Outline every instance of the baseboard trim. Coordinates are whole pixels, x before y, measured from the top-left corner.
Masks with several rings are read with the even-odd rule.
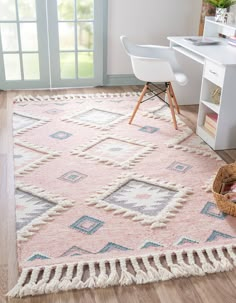
[[[145,83],[137,79],[134,75],[130,74],[119,74],[117,75],[107,75],[107,76],[104,82],[105,82],[104,85],[107,86],[117,86],[134,85],[142,85]]]

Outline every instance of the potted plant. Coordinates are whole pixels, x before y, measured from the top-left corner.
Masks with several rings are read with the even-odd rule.
[[[233,5],[236,4],[236,0],[204,0],[205,3],[209,3],[210,4],[216,8],[216,12],[215,19],[217,22],[222,22],[226,23],[227,21],[227,13],[229,12],[229,8]]]

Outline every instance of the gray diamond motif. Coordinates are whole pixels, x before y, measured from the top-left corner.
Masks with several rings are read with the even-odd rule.
[[[101,125],[105,125],[110,123],[114,121],[123,116],[124,115],[119,114],[94,108],[85,112],[72,117],[70,118],[77,120],[79,120],[83,122],[91,123]]]
[[[15,199],[16,197],[16,229],[19,230],[30,223],[33,220],[44,213],[51,208],[55,206],[55,204],[49,201],[22,191],[20,190],[16,190]]]
[[[108,203],[120,206],[129,210],[138,212],[145,215],[152,216],[156,216],[169,204],[178,192],[167,188],[156,185],[142,181],[136,180],[134,179],[129,181],[111,194],[102,199]]]

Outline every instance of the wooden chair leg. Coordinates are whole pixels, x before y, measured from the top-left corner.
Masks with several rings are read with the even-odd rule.
[[[171,112],[173,123],[176,130],[178,129],[177,124],[175,113],[174,108],[172,101],[172,99],[170,91],[170,86],[168,86],[166,91],[167,93],[168,98]]]
[[[170,91],[171,95],[173,98],[173,99],[175,106],[176,109],[178,114],[180,114],[180,111],[178,103],[174,92],[172,84],[170,82],[169,87],[170,85]]]
[[[145,94],[148,88],[148,86],[146,83],[145,85],[138,100],[137,104],[135,108],[129,121],[129,124],[131,124],[138,109]]]

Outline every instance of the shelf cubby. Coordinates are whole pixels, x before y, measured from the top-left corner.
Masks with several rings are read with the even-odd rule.
[[[207,79],[203,78],[201,93],[201,100],[200,100],[204,105],[208,107],[213,111],[218,114],[219,114],[220,106],[220,98],[219,100],[219,104],[215,103],[215,102],[213,98],[213,93],[214,93],[216,89],[220,89],[221,88]]]

